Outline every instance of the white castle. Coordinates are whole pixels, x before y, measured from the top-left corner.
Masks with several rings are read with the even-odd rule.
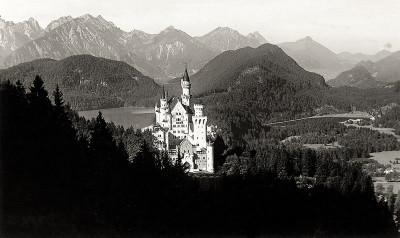
[[[191,107],[190,101],[191,97],[190,92],[191,85],[186,68],[181,80],[182,94],[180,98],[175,98],[168,99],[168,92],[163,89],[162,95],[160,101],[160,105],[155,105],[156,124],[144,129],[150,129],[157,140],[158,149],[167,151],[172,160],[176,160],[179,152],[183,163],[189,163],[191,172],[201,171],[214,173],[214,163],[213,144],[207,141],[207,116],[203,116],[203,105],[195,104]]]

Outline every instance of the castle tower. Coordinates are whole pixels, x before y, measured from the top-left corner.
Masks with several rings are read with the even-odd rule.
[[[190,90],[191,86],[188,73],[187,71],[187,67],[186,66],[184,74],[181,80],[182,94],[181,96],[182,100],[182,104],[188,106],[190,105],[190,97],[191,99]]]
[[[194,131],[193,135],[194,139],[194,142],[201,147],[206,148],[207,144],[206,142],[207,130],[207,116],[203,116],[203,105],[197,104],[194,105],[195,114],[192,118],[192,120],[194,127],[193,126]]]
[[[162,126],[164,127],[168,126],[164,123],[168,121],[167,115],[169,111],[168,105],[167,100],[168,102],[168,95],[163,86],[162,93],[160,100],[160,115],[158,121],[159,119],[158,123]]]
[[[214,173],[214,151],[213,144],[209,143],[211,144],[207,144],[207,165],[206,170],[209,172]]]

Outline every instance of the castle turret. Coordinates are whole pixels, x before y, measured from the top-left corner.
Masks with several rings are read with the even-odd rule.
[[[194,105],[195,114],[192,118],[194,131],[193,135],[195,143],[201,147],[206,148],[207,142],[206,144],[207,128],[207,116],[203,116],[203,105],[197,104]]]
[[[164,123],[168,121],[168,115],[169,109],[167,99],[167,94],[163,85],[162,94],[160,100],[160,113],[159,118],[157,122],[163,127],[168,127],[168,124],[166,123]]]
[[[183,76],[181,80],[182,94],[181,96],[182,100],[182,104],[189,106],[190,104],[190,97],[191,99],[190,91],[191,85],[189,77],[187,70],[187,68],[185,68],[185,71]]]

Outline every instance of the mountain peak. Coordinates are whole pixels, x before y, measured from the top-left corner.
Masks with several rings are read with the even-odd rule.
[[[306,37],[300,40],[305,41],[312,42],[313,40],[310,36],[306,36]]]
[[[93,16],[89,14],[86,14],[79,17],[80,18],[86,20],[93,19],[94,17]]]
[[[38,22],[32,17],[31,16],[28,20],[28,22],[34,23]]]
[[[254,31],[256,32],[250,33],[246,36],[249,38],[250,38],[258,40],[260,44],[263,44],[268,43],[262,35],[257,31]]]
[[[57,27],[65,23],[73,20],[73,19],[69,14],[68,16],[64,16],[60,18],[49,23],[46,28],[45,31],[47,31],[47,32],[52,30]]]

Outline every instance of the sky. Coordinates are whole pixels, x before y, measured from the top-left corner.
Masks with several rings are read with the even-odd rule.
[[[107,20],[112,22],[124,31],[130,31],[134,29],[142,30],[148,33],[157,33],[171,25],[193,36],[203,35],[220,26],[226,26],[234,29],[245,35],[258,30],[268,42],[275,44],[293,41],[309,36],[336,53],[347,51],[354,53],[358,52],[372,54],[384,49],[392,51],[400,50],[400,0],[236,0],[114,0],[0,0],[0,15],[4,20],[18,22],[34,17],[42,27],[46,27],[51,21],[64,16],[78,17],[85,14],[96,16],[100,15]]]

